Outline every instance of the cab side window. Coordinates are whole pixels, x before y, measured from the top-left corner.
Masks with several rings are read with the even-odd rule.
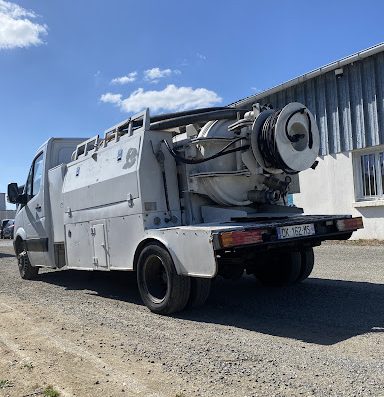
[[[41,153],[35,160],[34,162],[33,169],[32,192],[32,196],[34,196],[38,194],[40,189],[43,176],[43,153]]]
[[[25,183],[24,193],[26,193],[29,200],[32,196],[32,181],[33,169],[33,165],[32,165],[29,172],[26,184]]]
[[[43,175],[43,164],[44,154],[43,152],[37,156],[34,161],[29,172],[24,192],[27,194],[29,200],[39,193],[42,181]]]

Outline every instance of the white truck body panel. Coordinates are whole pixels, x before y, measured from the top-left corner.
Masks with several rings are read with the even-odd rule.
[[[68,268],[80,270],[133,270],[136,250],[144,241],[155,240],[162,243],[169,251],[179,274],[204,277],[215,277],[217,270],[212,241],[212,231],[216,229],[222,229],[226,226],[209,227],[203,226],[183,226],[168,228],[144,230],[142,215],[130,215],[132,216],[116,217],[105,220],[99,220],[92,222],[83,222],[66,225],[66,234],[70,233],[71,237],[67,239]],[[94,237],[92,229],[94,226],[98,227]],[[96,237],[100,231],[101,240]]]
[[[64,226],[63,209],[64,207],[62,189],[63,183],[66,171],[66,164],[61,164],[53,168],[48,171],[49,196],[49,200],[51,208],[51,214],[53,241],[55,243],[62,243],[65,241],[64,234]]]
[[[62,188],[61,215],[63,219],[63,233],[56,236],[64,236],[67,267],[72,269],[93,270],[133,270],[135,252],[142,241],[153,239],[162,242],[168,249],[180,274],[208,277],[213,277],[217,270],[212,244],[211,232],[209,228],[180,226],[181,218],[178,187],[174,161],[170,155],[165,156],[165,166],[168,198],[170,211],[166,209],[163,179],[160,168],[152,150],[164,138],[171,140],[171,134],[166,132],[158,132],[151,134],[143,130],[137,131],[133,136],[125,135],[117,143],[112,142],[96,151],[94,155],[81,155],[78,159],[67,164],[65,177]],[[49,171],[53,183],[59,184],[63,170],[57,168]],[[61,197],[56,191],[51,199],[60,201]],[[145,167],[140,167],[141,162],[145,162]]]

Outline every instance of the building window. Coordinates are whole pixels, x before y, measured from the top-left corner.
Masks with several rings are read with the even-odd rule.
[[[360,154],[359,168],[359,172],[358,172],[360,180],[358,181],[360,186],[358,198],[365,199],[384,198],[384,152],[371,152],[371,153]]]

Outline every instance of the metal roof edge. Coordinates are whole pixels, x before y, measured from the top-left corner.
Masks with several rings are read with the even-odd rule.
[[[328,72],[352,63],[358,60],[366,58],[380,52],[384,52],[384,42],[383,42],[363,50],[351,55],[325,65],[319,68],[287,81],[257,94],[245,98],[229,105],[230,106],[237,107],[248,106],[254,103],[258,100],[287,88],[291,87]]]

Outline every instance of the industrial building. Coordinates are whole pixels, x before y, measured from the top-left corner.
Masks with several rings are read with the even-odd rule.
[[[5,193],[0,193],[0,221],[4,219],[12,219],[15,217],[16,211],[14,210],[7,210],[6,207],[6,197]]]
[[[320,148],[317,168],[299,173],[301,192],[293,197],[294,204],[304,208],[306,214],[350,214],[363,217],[365,228],[354,233],[354,239],[384,239],[384,42],[325,66],[239,102],[244,103],[259,102],[264,105],[270,104],[275,108],[280,108],[290,102],[295,101],[305,104],[315,116],[320,132]]]

